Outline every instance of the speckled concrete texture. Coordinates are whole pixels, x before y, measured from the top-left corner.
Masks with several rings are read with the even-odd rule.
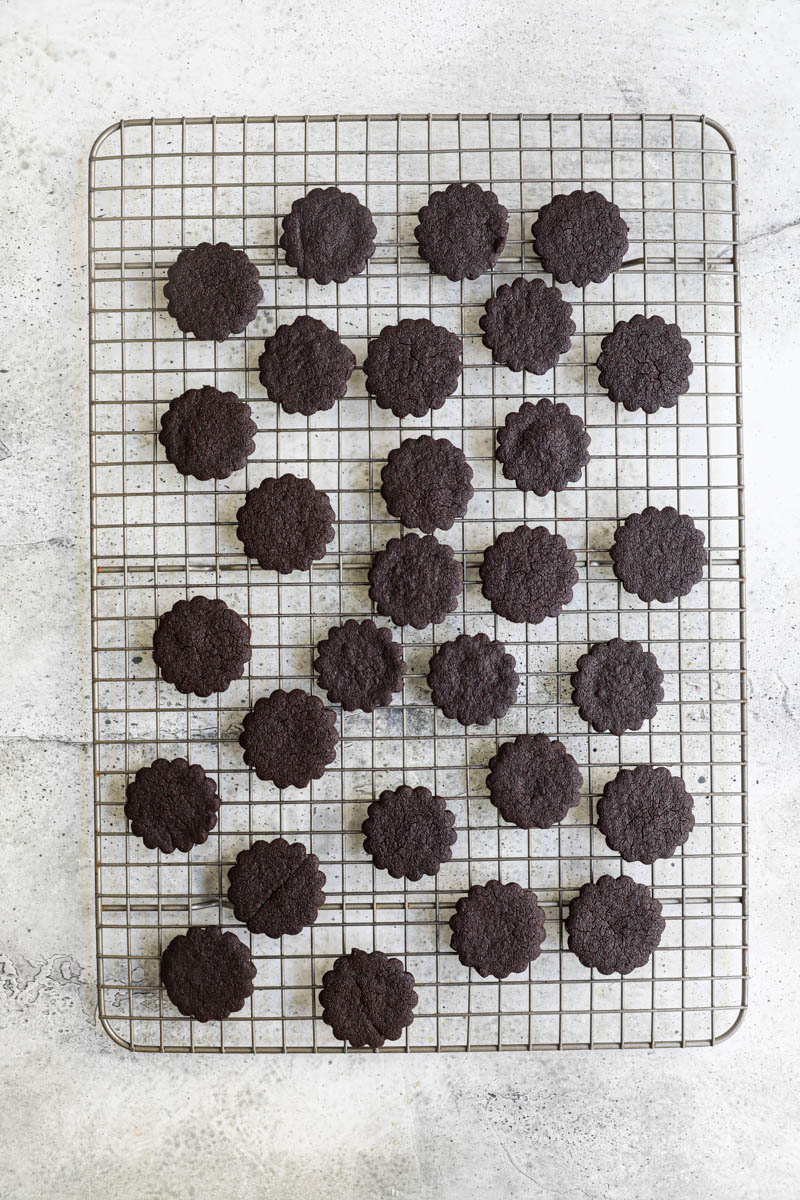
[[[795,0],[575,0],[570,4],[433,0],[316,2],[81,0],[7,0],[0,10],[3,196],[0,265],[0,640],[0,880],[0,1154],[4,1196],[77,1198],[302,1197],[570,1200],[772,1200],[800,1196],[798,991],[798,721],[799,459],[800,265],[799,8]],[[118,117],[248,112],[449,111],[468,110],[707,112],[729,128],[740,152],[744,290],[751,688],[752,1002],[748,1019],[732,1039],[709,1051],[515,1055],[234,1059],[134,1056],[117,1049],[94,1023],[93,965],[86,392],[86,161],[95,134]]]

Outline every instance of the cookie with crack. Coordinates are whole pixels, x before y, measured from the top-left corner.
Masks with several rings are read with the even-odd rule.
[[[153,659],[165,681],[174,685],[179,692],[205,697],[217,692],[224,692],[233,680],[241,677],[251,656],[250,629],[244,620],[222,600],[197,596],[189,600],[181,600],[159,618],[153,638]]]
[[[491,801],[505,820],[521,828],[548,828],[562,821],[570,809],[579,803],[581,774],[576,762],[561,742],[540,733],[535,735],[521,734],[512,742],[504,743],[490,760],[487,782]]]
[[[482,341],[491,351],[495,362],[516,372],[526,370],[542,376],[555,366],[560,356],[569,350],[576,327],[571,318],[572,308],[563,298],[558,288],[548,285],[541,279],[529,280],[519,277],[510,284],[502,284],[485,305],[485,313],[478,322],[484,333]]]
[[[319,284],[344,283],[353,276],[364,272],[368,259],[374,254],[377,229],[369,209],[352,193],[331,186],[326,188],[315,188],[293,202],[290,213],[282,219],[283,232],[279,240],[289,266],[294,267],[302,278],[313,279]]]
[[[287,692],[278,688],[268,696],[260,698],[243,720],[243,731],[239,738],[245,763],[252,768],[260,779],[273,782],[278,788],[303,788],[313,779],[321,779],[327,766],[335,760],[339,738],[336,726],[336,714],[317,698],[300,689]]]
[[[633,513],[616,529],[610,553],[614,573],[628,592],[636,595],[645,602],[658,601],[666,604],[678,597],[687,595],[701,578],[708,560],[704,534],[695,525],[692,518],[669,506],[660,509],[649,506],[640,513]]]
[[[625,861],[651,864],[658,859],[671,857],[677,848],[685,843],[694,827],[693,799],[681,778],[672,774],[667,768],[641,764],[632,770],[621,770],[615,778],[606,784],[597,807],[598,827],[611,849],[617,851]]]
[[[199,340],[225,341],[230,335],[241,333],[256,316],[263,293],[258,269],[243,250],[235,250],[226,242],[214,243],[203,242],[193,248],[184,248],[168,270],[164,293],[168,301],[167,310],[184,333],[191,333]]]
[[[448,718],[455,719],[465,726],[473,724],[485,725],[504,716],[516,699],[519,683],[515,659],[507,652],[502,642],[490,640],[485,633],[473,635],[463,634],[441,645],[431,658],[427,678],[434,705]]]
[[[448,397],[456,391],[462,370],[462,348],[460,336],[426,318],[401,320],[397,325],[384,327],[378,336],[369,343],[367,356],[363,366],[366,388],[380,408],[390,410],[398,417],[421,417],[430,411],[440,409]]]
[[[535,404],[525,401],[517,411],[509,413],[502,428],[498,431],[496,457],[501,463],[504,477],[514,481],[520,490],[533,492],[539,496],[564,490],[568,484],[579,480],[590,457],[588,450],[590,439],[582,419],[563,402],[555,403],[543,397]]]
[[[447,439],[423,435],[417,438],[408,438],[390,452],[381,473],[382,483],[381,492],[389,512],[408,527],[421,529],[425,533],[450,529],[457,518],[463,517],[474,492],[471,482],[473,472],[462,450]]]
[[[395,790],[384,790],[378,799],[370,804],[362,829],[365,835],[364,850],[373,860],[376,867],[387,871],[394,878],[405,878],[416,882],[424,876],[435,876],[443,863],[450,860],[457,835],[454,829],[455,816],[447,807],[446,801],[423,786],[413,788],[403,785]]]
[[[656,714],[658,704],[664,698],[663,675],[655,656],[638,642],[615,638],[608,641],[592,645],[588,652],[578,659],[575,672],[570,676],[573,703],[578,707],[580,715],[596,731],[619,735],[629,730],[635,731]]]
[[[248,558],[256,559],[263,569],[285,574],[295,571],[307,571],[313,562],[324,558],[327,546],[334,538],[335,515],[328,494],[316,489],[311,480],[288,473],[276,478],[265,478],[259,486],[247,492],[244,505],[237,510],[237,535]]]
[[[680,396],[689,390],[689,378],[693,370],[690,342],[683,337],[678,324],[668,324],[659,316],[646,317],[640,313],[627,320],[618,322],[612,331],[603,338],[597,363],[600,386],[608,390],[609,398],[631,412],[640,410],[650,415],[661,408],[675,407]]]
[[[462,184],[453,182],[444,190],[433,192],[418,214],[419,224],[414,231],[417,240],[420,257],[427,261],[434,273],[446,276],[454,282],[464,278],[475,280],[494,267],[505,245],[508,232],[508,213],[495,194],[474,183]]]
[[[190,389],[172,400],[167,410],[161,417],[159,438],[168,459],[180,473],[203,481],[228,478],[232,473],[245,467],[249,456],[254,452],[257,427],[253,420],[250,406],[232,392],[221,392],[213,386],[206,385],[199,389]]]
[[[440,622],[457,607],[462,587],[462,568],[450,547],[440,542],[432,535],[421,537],[410,532],[401,538],[390,539],[384,550],[376,553],[368,573],[369,595],[381,615],[389,617],[397,626],[411,625],[418,630]]]
[[[579,893],[570,903],[568,916],[565,923],[568,934],[568,947],[584,966],[597,969],[601,974],[626,974],[645,965],[659,945],[665,926],[661,905],[647,887],[626,876],[614,878],[604,874],[595,882],[584,883]]]
[[[192,926],[185,935],[174,937],[164,950],[161,959],[161,980],[171,1001],[183,1015],[202,1022],[222,1020],[241,1009],[254,990],[253,981],[257,972],[248,947],[231,931],[224,931],[218,926]]]
[[[205,843],[211,830],[216,826],[220,800],[215,783],[198,763],[190,765],[183,757],[172,760],[158,758],[148,766],[139,769],[126,789],[125,815],[130,822],[132,833],[141,839],[149,849],[158,849],[167,855],[177,850],[188,852],[193,846]]]
[[[491,880],[484,885],[473,885],[467,894],[458,900],[455,913],[450,921],[452,932],[451,945],[463,965],[476,970],[481,977],[493,976],[499,979],[523,972],[539,956],[545,937],[545,917],[535,892],[521,887],[515,883],[503,884],[498,880]]]
[[[494,544],[486,549],[479,571],[483,583],[482,592],[498,615],[515,622],[539,623],[549,617],[556,617],[572,599],[574,585],[578,579],[575,555],[561,535],[551,533],[542,526],[533,527],[522,525],[512,531],[501,533]]]
[[[418,997],[414,989],[414,977],[404,969],[402,962],[379,951],[368,952],[355,948],[350,953],[337,958],[331,970],[324,974],[319,999],[322,1010],[322,1020],[331,1027],[334,1037],[358,1048],[368,1046],[374,1049],[380,1048],[387,1041],[397,1041],[413,1020]]]
[[[293,323],[280,325],[272,336],[266,339],[264,351],[259,358],[259,378],[271,400],[279,404],[287,414],[299,413],[306,416],[331,409],[336,401],[345,396],[349,378],[356,364],[355,355],[341,340],[338,334],[321,321],[302,314]]]
[[[349,618],[342,626],[335,626],[328,630],[327,638],[319,642],[314,666],[318,673],[319,686],[327,693],[329,701],[342,704],[344,710],[350,712],[358,710],[369,712],[380,706],[390,705],[393,694],[402,691],[404,673],[406,669],[402,646],[393,640],[390,630],[378,627],[373,620],[357,621]]]
[[[272,938],[298,934],[317,920],[319,909],[325,901],[324,886],[327,878],[319,869],[319,860],[300,843],[290,843],[282,837],[270,841],[258,840],[237,855],[236,863],[228,870],[229,887],[228,894],[236,919],[244,923],[252,933],[262,933]]]
[[[551,273],[556,281],[563,284],[570,282],[583,289],[589,282],[601,283],[620,267],[628,247],[628,227],[622,218],[618,206],[596,191],[584,191],[579,189],[567,194],[559,194],[541,208],[532,229],[534,251],[540,258],[545,271]]]

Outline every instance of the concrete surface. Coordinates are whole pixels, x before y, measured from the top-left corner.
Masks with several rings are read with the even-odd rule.
[[[384,1197],[630,1198],[755,1200],[800,1196],[797,885],[798,557],[798,331],[800,324],[800,147],[797,104],[800,9],[794,0],[504,2],[304,3],[5,0],[0,17],[3,92],[0,431],[2,669],[0,673],[1,853],[0,1027],[2,1031],[1,1192],[8,1197]],[[753,985],[751,1012],[735,1038],[709,1051],[524,1056],[199,1059],[125,1055],[94,1027],[88,621],[85,173],[87,152],[96,133],[118,117],[242,112],[459,110],[707,112],[730,129],[740,152],[744,284],[751,689]]]

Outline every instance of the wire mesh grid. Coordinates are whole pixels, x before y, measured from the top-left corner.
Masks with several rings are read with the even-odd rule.
[[[415,978],[419,1001],[413,1025],[384,1051],[592,1048],[710,1044],[734,1030],[746,1006],[744,584],[736,155],[722,127],[701,116],[525,115],[155,119],[121,122],[99,136],[89,166],[91,503],[97,959],[100,1020],[121,1046],[150,1051],[345,1051],[319,1018],[320,978],[340,953],[358,947],[399,955]],[[438,433],[464,447],[474,471],[475,494],[465,519],[441,535],[464,564],[460,609],[434,628],[397,630],[409,667],[401,697],[372,714],[338,712],[341,739],[336,763],[306,789],[280,792],[245,768],[237,740],[244,712],[275,687],[315,689],[312,651],[330,626],[371,612],[366,576],[372,553],[402,531],[379,496],[381,465],[403,436]],[[403,317],[429,317],[464,338],[461,388],[438,411],[401,421],[368,399],[359,369],[338,407],[309,418],[287,415],[265,397],[256,366],[265,336],[305,312],[339,331],[362,364],[368,339]],[[531,220],[554,192],[596,188],[618,204],[631,230],[627,260],[604,284],[562,289],[578,327],[569,353],[543,378],[494,366],[477,327],[485,302],[501,282],[542,273],[530,241]],[[150,654],[156,617],[181,597],[220,596],[250,622],[254,651],[246,676],[219,696],[185,697],[159,679]],[[650,886],[665,908],[666,932],[650,963],[625,978],[599,976],[569,954],[562,925],[567,905],[585,880],[623,872]],[[327,901],[315,926],[276,942],[237,925],[226,898],[228,867],[252,839],[280,834],[316,852],[327,876]],[[338,516],[337,539],[310,571],[280,578],[246,560],[235,537],[235,514],[247,489],[284,470],[308,476],[330,495]],[[217,345],[184,337],[166,311],[162,283],[180,249],[205,239],[245,248],[260,270],[264,301],[246,332]],[[560,617],[527,627],[495,617],[481,594],[478,568],[485,546],[523,520],[562,534],[576,553],[581,579]],[[696,828],[677,855],[649,866],[623,863],[595,828],[596,801],[621,765],[663,764],[682,776],[695,799]],[[543,952],[526,973],[500,982],[468,972],[450,949],[447,921],[467,886],[495,877],[535,888],[548,920]],[[690,595],[669,605],[645,605],[619,588],[607,554],[617,522],[648,504],[678,506],[705,531],[710,552],[708,574]],[[638,311],[678,322],[693,347],[691,388],[676,407],[647,416],[622,410],[598,386],[595,363],[603,334]],[[159,953],[174,935],[200,922],[221,923],[249,942],[258,970],[255,994],[239,1014],[206,1026],[180,1016],[159,986]],[[330,183],[355,192],[374,214],[378,246],[363,275],[327,288],[299,278],[277,249],[281,217],[309,187]],[[217,483],[182,478],[158,451],[159,418],[174,395],[209,382],[247,398],[259,429],[247,469]],[[493,274],[458,284],[433,274],[417,254],[413,225],[431,190],[455,180],[491,186],[510,213],[508,242]],[[153,758],[180,756],[199,763],[216,779],[223,802],[213,834],[187,855],[150,851],[129,832],[123,811],[125,783]],[[500,742],[526,730],[560,737],[582,769],[581,803],[554,829],[525,831],[504,823],[487,799],[487,764]],[[495,430],[524,397],[562,399],[587,422],[593,456],[580,483],[542,499],[503,479],[494,456]],[[665,698],[652,722],[621,737],[590,733],[570,702],[569,672],[590,643],[615,636],[641,640],[665,671]],[[365,857],[360,826],[372,798],[403,781],[450,798],[459,838],[436,880],[395,881]],[[516,705],[492,726],[464,728],[433,709],[424,679],[433,648],[463,631],[498,637],[515,656],[522,681]]]

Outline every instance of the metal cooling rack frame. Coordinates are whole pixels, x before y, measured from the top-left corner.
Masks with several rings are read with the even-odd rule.
[[[320,977],[343,949],[376,947],[401,956],[417,979],[417,1018],[393,1051],[705,1046],[731,1034],[744,1014],[747,990],[744,615],[740,338],[736,157],[729,137],[716,122],[697,116],[483,114],[167,119],[120,121],[97,138],[89,162],[90,422],[97,964],[100,1021],[120,1046],[149,1051],[343,1051],[318,1016]],[[409,667],[402,702],[372,714],[342,714],[339,758],[321,781],[282,794],[244,768],[236,738],[242,716],[258,696],[277,686],[313,688],[312,647],[332,623],[370,612],[365,576],[371,553],[399,531],[378,492],[381,463],[404,435],[434,430],[464,446],[475,472],[475,496],[465,520],[443,535],[465,564],[463,604],[435,630],[401,632]],[[226,1022],[204,1025],[180,1017],[158,985],[159,952],[191,920],[237,927],[225,898],[227,867],[252,838],[280,833],[314,848],[328,876],[328,901],[315,927],[282,943],[249,937],[258,970],[253,1000]],[[258,383],[257,361],[265,336],[303,311],[334,325],[363,363],[367,339],[402,316],[429,316],[464,336],[464,371],[460,391],[423,420],[398,420],[369,401],[357,370],[345,401],[310,420],[280,412]],[[571,350],[547,377],[511,373],[492,364],[476,322],[498,282],[542,271],[528,240],[535,213],[554,193],[580,186],[598,189],[616,201],[631,229],[624,267],[602,285],[563,289],[578,326]],[[232,523],[246,488],[283,469],[309,475],[338,505],[338,540],[309,573],[277,579],[243,558]],[[249,619],[254,653],[246,678],[208,700],[181,696],[157,677],[149,652],[156,615],[180,598],[202,593],[222,597]],[[663,943],[648,965],[623,979],[588,972],[566,949],[561,917],[578,887],[590,877],[624,871],[654,888],[668,921]],[[495,618],[480,593],[477,569],[484,546],[521,520],[544,523],[576,549],[581,577],[573,601],[558,618],[528,628]],[[218,345],[183,337],[165,311],[162,281],[181,247],[205,239],[243,246],[260,268],[265,301],[246,333]],[[528,972],[500,983],[470,974],[450,951],[447,922],[455,900],[469,885],[496,876],[535,887],[548,916],[545,950]],[[596,800],[620,765],[662,763],[681,773],[696,800],[696,828],[681,852],[650,867],[622,864],[595,828]],[[711,554],[707,578],[677,604],[646,606],[619,589],[607,553],[617,521],[648,503],[673,503],[705,529]],[[307,188],[333,182],[356,192],[376,216],[377,249],[363,276],[325,288],[299,279],[277,250],[280,218]],[[692,387],[676,407],[648,417],[609,403],[594,367],[603,333],[638,310],[678,321],[692,345]],[[159,418],[172,396],[208,381],[248,398],[258,424],[257,449],[245,470],[218,484],[182,479],[158,451]],[[414,217],[430,191],[455,179],[491,186],[511,213],[508,243],[493,275],[458,285],[432,274],[415,252]],[[454,798],[459,841],[436,882],[405,883],[376,872],[362,850],[359,828],[370,799],[404,780]],[[665,671],[665,699],[649,726],[619,738],[589,734],[569,701],[568,674],[589,642],[620,634],[649,644]],[[560,737],[582,767],[582,803],[555,829],[528,832],[504,825],[486,798],[487,761],[500,741],[526,729]],[[494,458],[494,430],[525,396],[563,399],[587,421],[593,456],[582,482],[543,499],[523,494],[501,476]],[[158,755],[199,761],[217,780],[223,801],[216,830],[188,855],[153,853],[128,832],[122,807],[127,779]],[[496,725],[465,730],[433,710],[423,681],[432,647],[462,631],[481,630],[506,642],[524,678],[517,705]]]

